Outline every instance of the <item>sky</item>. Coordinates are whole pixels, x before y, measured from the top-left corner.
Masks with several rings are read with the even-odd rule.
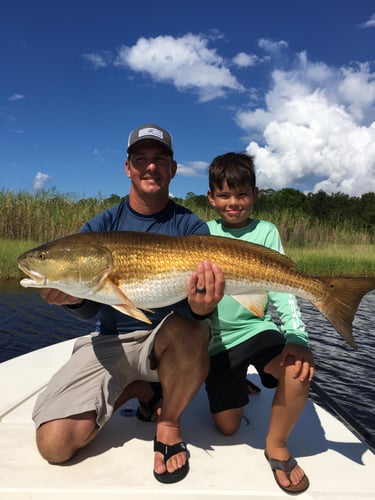
[[[232,151],[254,155],[258,188],[279,190],[287,187],[309,192],[343,193],[353,196],[375,191],[375,2],[371,0],[234,0],[227,2],[162,0],[131,2],[117,0],[0,0],[0,189],[17,193],[49,190],[79,198],[128,194],[130,185],[124,171],[128,135],[132,129],[147,123],[157,123],[172,133],[178,170],[171,184],[171,195],[184,198],[187,193],[203,194],[207,192],[207,166],[216,156]]]

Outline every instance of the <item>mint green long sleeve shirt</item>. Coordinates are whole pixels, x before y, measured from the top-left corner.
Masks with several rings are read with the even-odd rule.
[[[210,356],[235,346],[256,335],[266,330],[280,330],[267,312],[263,318],[259,318],[254,315],[230,296],[225,295],[218,305],[216,310],[211,317],[213,337],[210,347]],[[244,227],[235,229],[224,227],[221,220],[212,220],[207,223],[212,235],[229,237],[263,245],[279,252],[284,253],[279,233],[275,225],[270,222],[261,220],[252,220],[250,224]],[[295,296],[287,293],[269,291],[268,296],[278,314],[281,324],[280,328],[284,335],[287,343],[293,343],[308,346],[308,335],[304,324],[302,320],[300,310]]]

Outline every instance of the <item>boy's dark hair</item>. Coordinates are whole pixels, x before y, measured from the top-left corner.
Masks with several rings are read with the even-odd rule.
[[[252,156],[242,153],[229,152],[225,154],[217,156],[213,160],[208,168],[209,186],[210,190],[213,192],[215,188],[222,189],[225,181],[230,189],[246,186],[250,186],[252,189],[256,189],[256,180],[255,167]]]

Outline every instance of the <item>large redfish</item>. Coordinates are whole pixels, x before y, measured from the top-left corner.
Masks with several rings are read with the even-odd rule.
[[[173,304],[187,296],[186,285],[191,274],[202,260],[207,259],[221,267],[225,277],[225,293],[232,296],[259,317],[263,316],[267,300],[267,291],[276,291],[290,293],[308,300],[323,314],[349,344],[354,347],[355,343],[352,334],[352,322],[358,306],[364,294],[375,288],[375,278],[312,277],[299,273],[294,262],[289,258],[263,246],[229,238],[213,236],[192,236],[178,237],[149,233],[127,232],[89,232],[70,235],[41,245],[20,255],[18,261],[19,268],[32,279],[22,279],[21,285],[25,287],[48,287],[58,289],[76,297],[111,305],[122,312],[145,322],[151,323],[142,310],[152,313],[152,309]]]

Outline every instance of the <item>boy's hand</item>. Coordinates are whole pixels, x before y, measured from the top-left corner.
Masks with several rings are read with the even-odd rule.
[[[286,344],[282,352],[281,351],[280,365],[283,366],[286,362],[288,355],[294,359],[294,364],[295,370],[293,374],[293,378],[299,378],[301,382],[307,380],[311,381],[314,375],[314,370],[315,366],[314,357],[312,351],[307,347],[298,344],[290,344]]]
[[[193,312],[198,315],[204,316],[213,312],[217,304],[222,298],[224,294],[225,283],[224,276],[219,266],[212,264],[210,261],[206,260],[197,265],[196,271],[192,275],[189,281],[188,290],[188,302]]]

